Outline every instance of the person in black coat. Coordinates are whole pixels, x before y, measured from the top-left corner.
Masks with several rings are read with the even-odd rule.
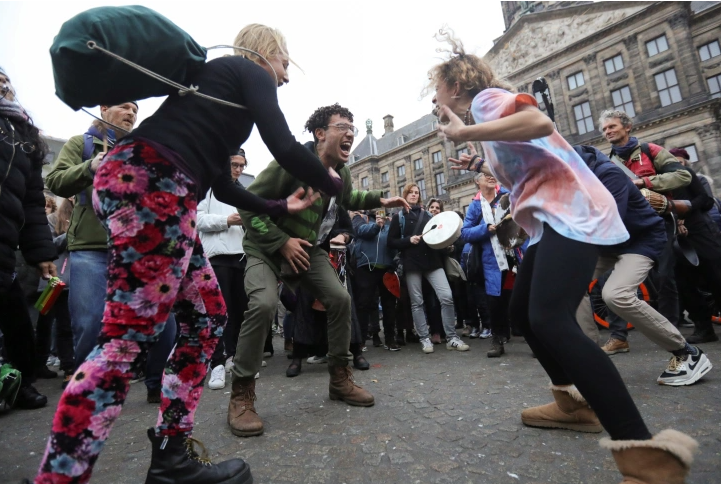
[[[33,328],[23,292],[15,273],[16,258],[15,250],[19,247],[27,263],[38,268],[45,280],[57,274],[53,262],[57,257],[45,211],[45,199],[43,193],[42,164],[47,152],[46,146],[25,110],[16,102],[14,89],[7,74],[0,67],[0,315],[0,329],[4,335],[6,359],[22,373],[21,387],[14,404],[20,408],[39,408],[46,405],[48,399],[33,387],[35,364],[35,348]]]

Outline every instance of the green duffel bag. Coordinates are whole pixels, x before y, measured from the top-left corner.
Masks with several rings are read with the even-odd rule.
[[[206,62],[207,50],[192,39],[190,35],[161,14],[142,6],[125,6],[121,7],[99,7],[80,13],[63,24],[50,49],[57,97],[74,110],[101,105],[113,105],[178,92],[178,89],[130,66],[96,48],[89,47],[89,43],[130,61],[177,84],[187,85],[187,80]]]
[[[3,364],[0,368],[0,410],[6,410],[12,407],[19,391],[21,380],[21,373],[9,364]]]

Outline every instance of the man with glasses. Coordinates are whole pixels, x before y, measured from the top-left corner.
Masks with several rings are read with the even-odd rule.
[[[223,336],[218,342],[211,360],[211,373],[208,385],[211,390],[223,389],[226,385],[225,368],[225,358],[234,356],[239,333],[247,306],[247,299],[244,287],[244,273],[246,266],[246,261],[243,245],[244,232],[241,218],[236,208],[219,201],[215,198],[212,188],[198,205],[197,218],[197,226],[202,245],[216,276],[227,307],[228,319]],[[247,165],[244,149],[239,149],[237,154],[230,157],[231,178],[236,185],[244,188],[239,179]]]
[[[325,307],[328,319],[328,367],[330,375],[329,395],[332,400],[342,400],[351,405],[372,406],[375,399],[369,392],[354,384],[349,364],[352,358],[349,348],[351,337],[351,297],[339,280],[326,251],[321,248],[335,222],[339,210],[355,210],[379,207],[407,207],[407,203],[400,197],[384,199],[381,191],[359,191],[352,188],[350,169],[346,167],[357,130],[353,125],[353,114],[347,109],[336,104],[317,109],[304,126],[313,135],[314,141],[307,144],[308,149],[316,153],[324,166],[331,173],[338,173],[343,182],[343,189],[337,197],[323,196],[306,210],[296,214],[273,218],[240,210],[247,231],[244,246],[247,256],[245,287],[249,301],[244,323],[241,329],[232,371],[233,381],[227,421],[235,435],[246,437],[263,434],[263,423],[255,409],[255,375],[261,367],[264,341],[275,314],[278,297],[278,279],[293,288],[302,283]],[[248,190],[261,197],[284,198],[301,188],[310,189],[273,161],[258,176]]]

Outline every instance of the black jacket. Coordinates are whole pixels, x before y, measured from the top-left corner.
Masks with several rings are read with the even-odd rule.
[[[41,163],[32,161],[18,146],[12,146],[13,138],[13,130],[8,119],[0,116],[0,129],[9,135],[4,141],[0,141],[0,291],[6,290],[10,285],[16,264],[15,251],[19,247],[28,264],[35,265],[41,262],[55,260],[57,255],[45,212],[45,201],[43,192],[42,167]],[[15,130],[15,141],[21,141],[19,135]]]
[[[718,227],[711,217],[709,211],[714,205],[714,200],[708,193],[694,170],[684,167],[692,176],[692,182],[687,186],[672,191],[675,200],[688,200],[691,204],[691,210],[684,215],[684,224],[688,231],[688,241],[695,249],[699,257],[707,259],[716,259],[721,258],[721,234]]]
[[[639,254],[657,261],[666,244],[667,240],[664,221],[652,208],[640,191],[622,170],[609,160],[607,156],[594,147],[581,145],[574,148],[591,170],[614,197],[618,211],[630,236],[629,241],[613,246],[598,246],[600,253],[625,254]]]
[[[405,272],[414,271],[431,271],[442,267],[441,253],[437,250],[430,248],[422,238],[420,243],[415,245],[410,242],[411,235],[421,235],[423,228],[431,218],[429,213],[415,206],[410,212],[404,212],[404,217],[405,221],[404,226],[403,237],[401,237],[401,230],[399,218],[399,214],[394,215],[391,222],[388,235],[388,245],[390,248],[400,250]],[[421,227],[417,228],[419,216]]]

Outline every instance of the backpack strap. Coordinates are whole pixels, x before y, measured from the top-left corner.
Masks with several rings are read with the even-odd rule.
[[[94,146],[93,135],[87,132],[83,135],[84,137],[84,145],[82,155],[82,160],[83,162],[93,158],[94,150]]]
[[[640,146],[641,152],[645,155],[650,159],[652,163],[655,161],[653,155],[652,155],[650,147],[648,143],[642,143]]]

